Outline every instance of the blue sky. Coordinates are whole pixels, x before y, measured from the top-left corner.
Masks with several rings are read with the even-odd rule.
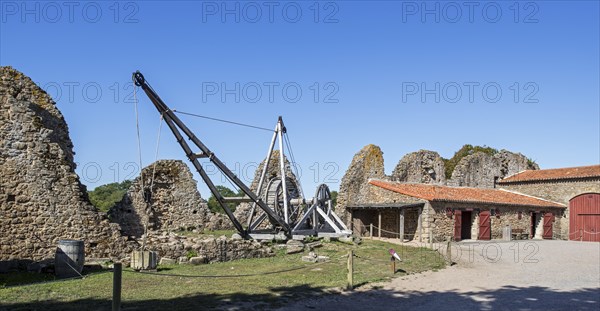
[[[467,2],[357,1],[315,2],[220,2],[210,1],[82,2],[77,5],[59,1],[1,1],[0,64],[14,66],[53,94],[69,125],[81,179],[90,188],[136,175],[137,154],[134,109],[131,99],[130,73],[139,69],[169,106],[175,109],[272,128],[280,114],[285,121],[307,194],[323,181],[336,189],[355,152],[371,142],[382,147],[388,175],[404,154],[421,149],[437,150],[443,157],[449,157],[464,144],[486,145],[523,153],[545,168],[596,164],[600,162],[599,36],[599,4],[595,1],[477,2],[471,7]],[[252,179],[254,164],[264,158],[271,134],[184,116],[181,117],[201,139],[244,179]],[[160,117],[144,94],[139,93],[143,165],[149,165],[153,160]],[[181,150],[166,127],[162,131],[159,158],[185,159]],[[204,198],[210,194],[200,180],[199,187]],[[268,98],[272,86],[273,101]],[[258,89],[262,96],[256,101]]]

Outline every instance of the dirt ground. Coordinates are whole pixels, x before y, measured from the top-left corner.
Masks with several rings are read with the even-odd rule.
[[[586,242],[534,240],[530,241],[495,241],[491,242],[473,241],[458,242],[452,249],[452,256],[456,264],[443,270],[399,277],[389,282],[370,285],[347,292],[299,301],[280,309],[282,310],[445,310],[600,310],[600,243]]]

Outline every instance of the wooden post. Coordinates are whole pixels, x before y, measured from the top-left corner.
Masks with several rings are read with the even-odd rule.
[[[446,249],[447,260],[450,265],[452,264],[452,257],[451,244],[452,238],[448,238],[447,243],[447,251]]]
[[[354,215],[353,210],[350,210],[350,230],[354,235]],[[360,232],[360,229],[359,230]]]
[[[350,250],[348,254],[348,259],[347,266],[348,270],[347,283],[347,290],[352,290],[353,288],[353,256],[354,258],[353,250]]]
[[[381,238],[382,219],[381,215],[381,211],[379,211],[378,214],[378,237]]]
[[[403,208],[400,212],[400,214],[399,235],[400,242],[403,243],[404,241],[404,227],[405,223],[404,216],[404,210]]]
[[[391,264],[392,274],[395,274],[396,270],[396,262],[394,257],[392,255],[391,260]]]
[[[122,273],[122,264],[120,263],[114,263],[113,268],[113,290],[112,307],[112,311],[119,311],[121,306],[121,295]]]
[[[423,242],[422,239],[422,213],[423,209],[421,208],[419,208],[418,211],[418,226],[419,242]]]
[[[433,236],[432,232],[431,223],[428,231],[429,235],[429,243],[430,249],[433,249]]]
[[[373,225],[374,224],[370,223],[370,238],[372,241],[373,237]]]

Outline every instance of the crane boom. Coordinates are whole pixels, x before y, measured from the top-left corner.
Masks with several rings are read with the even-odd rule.
[[[207,146],[187,127],[163,101],[148,83],[140,72],[136,71],[133,75],[133,81],[135,85],[141,87],[150,100],[161,115],[185,153],[187,157],[208,187],[215,198],[242,237],[247,238],[249,232],[241,224],[226,204],[229,201],[221,195],[212,181],[198,160],[200,158],[207,158],[233,183],[246,195],[243,199],[253,202],[267,214],[271,220],[277,223],[283,230],[287,236],[291,237],[292,232],[290,225],[285,221],[281,217],[265,204],[261,198],[238,178]],[[199,151],[196,153],[184,138],[184,135]]]

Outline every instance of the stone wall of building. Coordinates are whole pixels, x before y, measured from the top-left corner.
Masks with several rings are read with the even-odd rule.
[[[434,242],[440,242],[447,241],[448,238],[452,238],[454,233],[454,217],[448,217],[446,214],[446,208],[445,204],[434,203],[433,205],[428,201],[423,210],[423,241],[428,241],[431,233]]]
[[[214,215],[208,208],[206,201],[202,199],[197,188],[197,184],[191,172],[186,164],[178,160],[160,160],[144,168],[141,173],[134,181],[122,200],[109,210],[110,219],[121,226],[123,235],[140,238],[145,232],[144,226],[148,225],[148,230],[163,231],[219,229],[223,222],[229,223],[223,215]],[[147,200],[143,199],[145,194]]]
[[[454,169],[451,178],[446,184],[450,186],[459,186],[489,188],[493,188],[495,178],[500,179],[528,169],[539,169],[538,165],[533,163],[525,156],[519,153],[515,153],[504,150],[502,150],[493,155],[481,152],[474,153],[461,159]]]
[[[564,204],[568,206],[570,200],[579,195],[585,193],[600,193],[600,179],[594,179],[592,180],[553,181],[543,182],[500,183],[499,183],[498,187],[504,189],[534,196],[556,202]]]
[[[500,182],[498,186],[503,189],[534,196],[556,202],[564,204],[568,207],[569,201],[580,194],[589,193],[600,193],[600,179],[581,179],[583,180],[560,181],[531,182],[505,183]],[[569,231],[569,209],[567,208],[562,214],[554,216],[561,222],[561,231],[557,234],[562,239],[568,239]]]
[[[118,258],[132,248],[120,234],[118,225],[110,223],[105,214],[99,212],[89,201],[85,187],[80,182],[75,170],[73,145],[70,139],[68,127],[62,115],[49,95],[39,87],[28,77],[10,67],[0,67],[0,260],[17,260],[21,259],[38,260],[53,258],[59,239],[76,239],[85,241],[86,256]]]
[[[450,218],[446,213],[446,209],[455,210],[453,209],[472,210],[472,225],[471,235],[472,239],[477,239],[479,232],[479,217],[477,209],[482,210],[495,211],[495,215],[490,216],[491,234],[491,239],[502,239],[503,229],[506,225],[510,225],[512,229],[517,229],[524,230],[524,233],[530,234],[531,224],[531,216],[530,212],[538,212],[541,220],[543,212],[552,212],[555,216],[553,224],[553,236],[558,237],[561,231],[562,223],[559,215],[563,212],[559,209],[543,209],[515,206],[480,204],[474,204],[443,202],[434,202],[424,209],[423,235],[423,239],[427,240],[429,236],[429,226],[431,226],[434,240],[439,241],[444,241],[449,237],[454,237],[454,214]],[[538,223],[538,228],[543,228],[542,223]],[[536,238],[541,238],[541,232]],[[519,212],[521,212],[521,219],[519,219]]]
[[[399,161],[391,175],[392,180],[402,182],[410,182],[430,184],[446,184],[444,160],[442,158],[437,152],[425,150],[420,150],[418,151],[407,154]]]

